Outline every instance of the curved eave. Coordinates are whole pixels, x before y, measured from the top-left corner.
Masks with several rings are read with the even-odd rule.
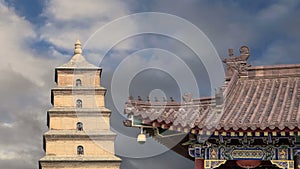
[[[154,128],[160,128],[168,130],[172,130],[180,132],[198,134],[210,135],[216,132],[219,133],[225,132],[226,133],[236,133],[232,135],[234,135],[240,133],[254,135],[254,133],[265,133],[265,132],[269,133],[273,133],[274,132],[278,134],[276,135],[281,135],[281,133],[285,133],[282,135],[290,135],[286,133],[290,133],[297,134],[300,132],[300,128],[298,124],[286,124],[283,128],[267,126],[265,127],[257,126],[254,124],[249,126],[253,126],[251,127],[246,127],[244,128],[240,127],[234,128],[222,125],[200,128],[197,126],[189,126],[191,125],[182,126],[182,124],[179,124],[175,125],[171,122],[153,120],[153,121],[148,118],[144,118],[140,115],[132,117],[137,118],[141,120],[142,124],[139,126],[134,126],[134,125],[131,120],[124,121],[124,126],[129,127],[139,127],[144,125],[148,127],[148,126],[152,126]]]

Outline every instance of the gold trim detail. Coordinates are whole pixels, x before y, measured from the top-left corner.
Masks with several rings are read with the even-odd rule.
[[[221,165],[226,163],[226,160],[204,160],[204,169],[213,169],[218,167],[221,166]]]
[[[271,160],[271,163],[275,165],[280,168],[285,169],[294,169],[294,161],[292,160]]]

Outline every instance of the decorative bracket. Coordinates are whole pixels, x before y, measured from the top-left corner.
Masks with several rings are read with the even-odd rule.
[[[271,163],[275,165],[280,168],[285,169],[294,169],[294,161],[292,160],[271,160]]]
[[[213,169],[218,167],[221,166],[221,165],[226,163],[226,160],[204,160],[204,169]]]
[[[204,155],[202,152],[202,148],[200,147],[190,147],[189,149],[189,153],[190,157],[197,158],[203,158],[203,154]]]

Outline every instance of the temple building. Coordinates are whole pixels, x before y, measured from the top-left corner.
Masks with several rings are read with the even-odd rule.
[[[203,169],[256,168],[273,169],[277,168],[288,169],[300,169],[300,64],[265,66],[252,66],[247,63],[250,53],[248,46],[241,46],[239,56],[234,56],[232,49],[229,49],[229,56],[224,61],[226,68],[226,75],[224,83],[216,92],[215,96],[204,98],[194,98],[189,94],[183,95],[183,102],[177,102],[172,99],[166,101],[162,101],[145,99],[129,97],[124,111],[128,116],[128,120],[124,120],[124,125],[128,127],[136,127],[141,129],[141,134],[138,135],[138,141],[142,143],[146,141],[146,137],[152,137],[161,143],[167,146],[171,142],[176,143],[170,147],[170,149],[195,162],[195,169]]]
[[[55,81],[58,85],[51,90],[51,102],[54,107],[47,112],[47,124],[50,130],[44,134],[44,149],[47,155],[39,160],[39,168],[44,169],[119,169],[121,161],[114,153],[114,142],[116,134],[110,131],[110,117],[111,111],[105,107],[104,98],[106,91],[100,84],[101,73],[102,69],[87,62],[82,55],[81,43],[78,40],[75,45],[74,54],[70,61],[60,66],[55,69]]]

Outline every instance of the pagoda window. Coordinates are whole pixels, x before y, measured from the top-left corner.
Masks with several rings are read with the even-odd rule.
[[[82,83],[80,79],[77,79],[76,82],[76,87],[78,87],[82,86]]]
[[[76,102],[76,108],[82,108],[82,100],[78,99]]]
[[[84,150],[83,145],[82,147],[81,145],[77,147],[77,155],[84,155]]]
[[[77,126],[77,130],[79,131],[83,131],[83,123],[82,122],[78,122],[76,126]]]

